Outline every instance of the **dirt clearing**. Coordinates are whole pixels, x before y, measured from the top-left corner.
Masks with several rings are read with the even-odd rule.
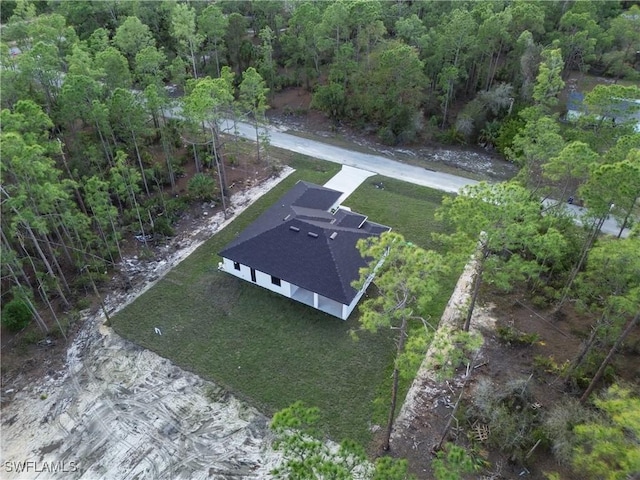
[[[105,325],[103,316],[86,312],[83,327],[68,350],[65,367],[39,381],[3,388],[1,479],[57,478],[84,479],[200,479],[268,478],[279,457],[271,449],[267,418],[215,385],[179,368],[166,359],[124,340]],[[121,268],[127,270],[133,280],[133,289],[113,292],[104,300],[109,313],[115,313],[153,285],[157,280],[234,217],[226,220],[219,213],[206,218],[197,227],[173,239],[156,261],[142,263],[136,258],[123,259]],[[292,172],[288,167],[278,177],[232,197],[233,210],[238,213]]]

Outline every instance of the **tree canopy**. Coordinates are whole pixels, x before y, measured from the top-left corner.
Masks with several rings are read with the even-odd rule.
[[[595,318],[581,353],[570,363],[590,384],[585,393],[588,398],[600,379],[594,367],[606,367],[638,324],[638,215],[640,192],[640,72],[640,8],[632,2],[489,1],[469,2],[352,0],[279,2],[93,1],[3,1],[0,49],[2,286],[20,319],[34,319],[44,332],[51,326],[39,312],[54,318],[88,293],[88,283],[106,281],[117,268],[127,238],[143,250],[149,237],[166,234],[189,200],[222,201],[226,215],[227,167],[237,168],[221,120],[250,117],[255,127],[257,161],[263,161],[268,139],[262,130],[272,97],[293,86],[313,100],[309,107],[327,114],[336,129],[346,124],[389,145],[431,146],[452,143],[493,149],[520,169],[514,181],[496,184],[480,183],[444,200],[438,216],[449,231],[438,237],[451,251],[447,257],[419,248],[395,232],[359,246],[365,258],[387,259],[362,271],[361,285],[374,273],[380,294],[362,301],[361,327],[374,331],[385,327],[399,332],[394,372],[396,381],[412,334],[409,321],[423,326],[443,275],[456,269],[480,245],[475,295],[484,283],[503,291],[519,286],[560,310],[569,302]],[[604,416],[602,422],[575,429],[583,444],[574,464],[591,476],[617,478],[637,471],[634,454],[622,445],[620,417],[632,425],[626,405],[636,405],[626,389],[613,389],[594,403]],[[600,230],[609,215],[618,223],[620,239],[603,239]],[[570,217],[567,201],[585,209],[577,227]],[[452,446],[439,461],[467,460]],[[176,186],[192,165],[196,175]],[[388,428],[392,425],[396,399],[392,398]],[[185,119],[172,118],[181,107]]]

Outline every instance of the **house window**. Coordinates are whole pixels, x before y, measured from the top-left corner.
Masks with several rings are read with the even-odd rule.
[[[281,279],[273,276],[271,276],[271,283],[277,286],[281,286]]]
[[[240,271],[241,269],[240,264],[238,262],[234,262],[233,265],[235,270]]]
[[[254,268],[251,268],[250,271],[251,276],[251,280],[252,282],[256,282],[256,272]]]

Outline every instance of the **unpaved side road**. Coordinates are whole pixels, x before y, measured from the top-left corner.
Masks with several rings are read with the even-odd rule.
[[[87,314],[84,325],[69,349],[65,367],[54,375],[16,391],[3,390],[0,479],[81,479],[85,480],[158,479],[266,479],[280,457],[271,449],[267,418],[215,385],[179,368],[166,359],[125,340],[106,327],[102,315]],[[123,261],[123,268],[134,268],[138,276],[143,269],[145,279],[128,292],[115,293],[104,300],[108,311],[116,312],[153,285],[157,280],[225,224],[222,215],[215,215],[189,234],[188,238],[174,239],[174,247],[161,260],[146,266],[130,258]],[[232,198],[233,209],[237,214],[293,171],[287,168],[279,177]]]

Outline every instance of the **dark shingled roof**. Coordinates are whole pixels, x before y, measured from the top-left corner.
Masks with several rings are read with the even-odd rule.
[[[366,265],[356,247],[356,242],[361,238],[379,235],[391,228],[368,221],[365,216],[342,209],[332,214],[329,210],[341,196],[340,192],[306,182],[300,181],[233,240],[220,252],[221,256],[276,277],[344,304],[350,304],[357,292],[350,284],[359,277],[359,269]]]

